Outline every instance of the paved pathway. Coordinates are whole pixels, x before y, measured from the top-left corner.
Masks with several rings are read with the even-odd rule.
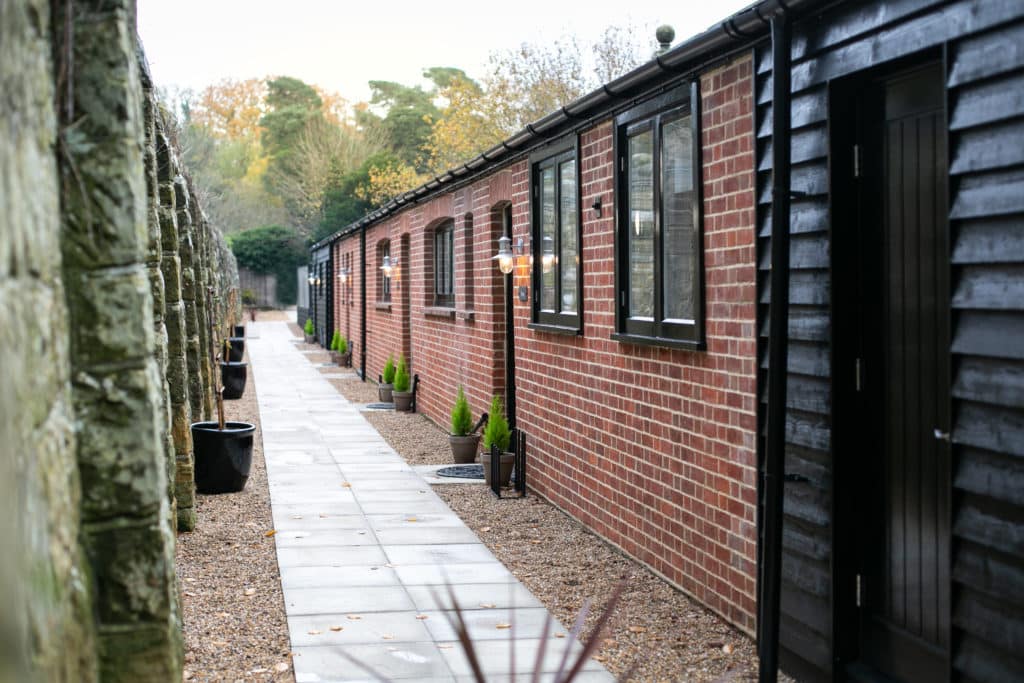
[[[257,391],[276,534],[275,538],[298,683],[375,680],[339,653],[346,652],[390,679],[429,681],[472,681],[470,667],[440,609],[450,607],[434,603],[432,589],[446,595],[445,582],[451,583],[460,606],[467,609],[467,621],[489,680],[511,680],[510,633],[514,633],[516,670],[521,673],[532,670],[546,613],[542,605],[522,586],[415,472],[396,454],[351,404],[295,348],[292,335],[284,322],[250,323],[248,347]],[[544,671],[555,671],[569,638],[553,639],[544,662]],[[591,660],[584,681],[609,681],[613,678]],[[511,623],[514,629],[498,628]]]

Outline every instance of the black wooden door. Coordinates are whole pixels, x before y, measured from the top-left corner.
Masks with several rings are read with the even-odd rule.
[[[944,94],[941,68],[934,65],[872,82],[858,102],[858,139],[855,154],[860,216],[858,247],[859,353],[855,361],[857,403],[863,427],[859,432],[862,465],[858,482],[863,523],[859,525],[856,586],[859,623],[859,667],[898,681],[947,681],[950,620],[949,569],[950,507],[949,262]]]

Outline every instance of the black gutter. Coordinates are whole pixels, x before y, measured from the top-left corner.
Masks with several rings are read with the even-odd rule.
[[[315,244],[313,248],[335,241],[383,218],[408,203],[419,201],[441,190],[450,183],[464,181],[548,138],[566,125],[594,115],[599,109],[613,105],[667,74],[683,75],[697,62],[718,54],[725,54],[740,47],[753,44],[767,35],[765,17],[776,13],[821,4],[821,0],[763,0],[736,13],[702,33],[694,36],[649,62],[530,124],[511,137],[462,165],[473,173],[457,174],[451,171],[399,196],[355,222]]]
[[[759,607],[759,683],[775,683],[778,675],[781,587],[784,481],[786,432],[789,278],[791,162],[790,135],[791,40],[789,18],[784,9],[771,17],[773,93],[771,247],[767,429],[763,475],[764,524]]]
[[[360,292],[361,330],[360,346],[361,358],[360,367],[361,381],[366,382],[366,365],[367,355],[366,350],[367,328],[367,313],[366,296],[367,292],[366,279],[366,225],[363,224],[360,234],[360,256],[361,274],[360,279],[361,283]]]

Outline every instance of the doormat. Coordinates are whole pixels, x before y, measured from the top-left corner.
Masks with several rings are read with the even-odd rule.
[[[480,464],[465,464],[446,467],[436,470],[434,474],[440,477],[475,479],[484,480],[483,466]]]

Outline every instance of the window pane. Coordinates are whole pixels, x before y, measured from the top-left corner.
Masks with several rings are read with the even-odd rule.
[[[694,192],[692,164],[691,118],[687,116],[665,123],[662,130],[662,199],[664,204],[663,221],[663,266],[664,318],[691,321],[695,318],[696,304],[696,269],[698,249],[693,210]]]
[[[649,130],[628,138],[628,214],[629,218],[628,241],[630,299],[630,317],[652,318],[654,313],[654,216],[653,193],[653,132]]]
[[[555,311],[555,280],[554,251],[556,223],[555,204],[555,167],[548,167],[541,172],[540,200],[541,216],[541,309],[545,311]]]
[[[577,311],[577,280],[578,274],[577,215],[576,162],[573,160],[562,163],[560,167],[560,253],[558,263],[561,276],[561,311],[573,313]]]

